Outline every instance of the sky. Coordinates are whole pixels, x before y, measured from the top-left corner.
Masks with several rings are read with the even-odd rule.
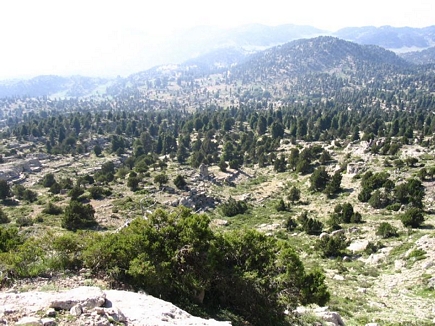
[[[138,57],[143,56],[144,49],[159,47],[167,37],[177,32],[197,26],[209,25],[224,28],[230,28],[252,23],[259,23],[271,26],[285,24],[307,25],[331,31],[335,31],[344,27],[377,26],[389,25],[397,27],[423,27],[435,25],[435,0],[429,0],[363,0],[350,1],[338,0],[310,0],[294,1],[272,0],[263,1],[229,0],[153,0],[149,1],[129,0],[116,1],[108,0],[6,0],[0,2],[0,79],[19,78],[27,78],[43,74],[69,75],[74,74],[106,76],[121,75],[136,68],[138,64]]]

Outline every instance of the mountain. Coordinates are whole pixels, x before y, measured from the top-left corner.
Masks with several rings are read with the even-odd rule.
[[[301,39],[252,53],[242,48],[229,47],[215,49],[179,64],[170,64],[162,65],[111,81],[102,79],[79,77],[66,77],[45,76],[6,85],[0,85],[0,96],[21,95],[82,96],[99,93],[100,94],[138,96],[146,93],[148,99],[153,98],[149,91],[156,90],[161,94],[168,93],[174,102],[183,99],[192,104],[192,98],[200,103],[214,97],[224,96],[229,99],[233,94],[228,86],[237,85],[240,91],[259,87],[263,89],[274,87],[285,95],[280,95],[276,92],[275,97],[281,97],[313,93],[320,94],[327,94],[341,88],[360,89],[363,85],[388,83],[389,87],[397,88],[404,79],[400,78],[400,83],[393,82],[395,78],[426,72],[390,51],[376,45],[362,45],[329,36],[321,36],[310,39]],[[204,100],[197,94],[199,87],[204,95]],[[205,89],[210,89],[209,95]],[[156,101],[160,101],[157,96]]]
[[[104,85],[109,81],[107,79],[78,76],[64,77],[52,75],[48,75],[44,76],[40,76],[27,80],[22,80],[0,81],[0,97],[23,96],[35,97],[44,96],[73,97],[78,97],[90,95],[95,92],[104,93],[105,91]]]
[[[227,29],[205,26],[196,27],[189,30],[178,33],[163,44],[160,50],[161,54],[159,64],[176,63],[181,63],[187,60],[206,54],[215,50],[232,48],[250,52],[254,52],[302,38],[314,37],[328,32],[310,26],[290,25],[269,26],[258,24],[251,24],[238,27]]]
[[[401,57],[406,60],[412,63],[417,64],[435,64],[435,47],[432,47],[425,50],[420,51],[416,51],[400,54]]]
[[[370,44],[379,46],[397,51],[408,51],[411,49],[424,49],[435,45],[435,26],[431,26],[423,28],[399,27],[385,26],[379,27],[368,26],[364,27],[350,27],[341,29],[334,33],[334,36],[343,39],[361,44]]]
[[[257,101],[271,101],[282,104],[309,99],[320,100],[362,92],[366,94],[381,94],[387,90],[391,92],[402,91],[412,86],[416,79],[426,80],[417,88],[425,92],[432,88],[434,78],[433,69],[412,64],[391,51],[375,45],[362,45],[329,36],[322,36],[314,38],[297,40],[249,55],[232,51],[232,49],[222,50],[197,58],[197,61],[189,61],[179,65],[162,65],[118,80],[108,91],[108,95],[130,97],[142,96],[150,107],[161,108],[174,107],[192,110],[209,105],[227,107],[237,104],[248,104]],[[218,59],[223,57],[228,59],[221,66],[217,65]],[[377,99],[377,95],[369,100]]]
[[[350,77],[358,75],[373,76],[380,71],[387,72],[385,71],[395,72],[408,68],[410,64],[399,57],[394,53],[377,46],[369,45],[362,45],[332,37],[324,36],[314,38],[294,41],[281,46],[274,47],[254,55],[244,63],[236,67],[232,71],[233,77],[245,79],[245,75],[251,75],[253,79],[272,80],[293,78],[312,73],[332,73]]]

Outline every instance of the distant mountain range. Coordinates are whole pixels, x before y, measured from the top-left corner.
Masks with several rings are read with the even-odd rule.
[[[420,65],[435,64],[435,47],[432,47],[421,51],[417,51],[400,54],[401,57],[410,62]]]
[[[66,97],[78,97],[87,96],[94,92],[100,92],[105,93],[105,84],[110,81],[107,79],[78,76],[64,77],[52,75],[45,75],[26,80],[12,80],[0,82],[0,98],[4,97],[19,96],[39,97],[43,96]]]
[[[183,64],[161,66],[120,79],[107,89],[111,96],[131,96],[135,94],[148,94],[150,98],[159,99],[153,94],[167,94],[166,99],[180,103],[191,103],[193,97],[196,105],[210,103],[211,97],[221,100],[215,103],[229,103],[234,95],[230,89],[236,90],[238,101],[247,103],[251,99],[259,99],[266,98],[277,101],[294,101],[305,98],[326,98],[334,96],[337,92],[353,90],[358,92],[364,89],[378,92],[382,89],[397,90],[408,87],[410,82],[425,75],[424,80],[431,80],[435,77],[433,67],[421,66],[410,63],[393,52],[375,45],[362,45],[329,36],[322,36],[314,38],[297,40],[249,55],[244,55],[230,51],[225,64],[213,65],[214,59],[222,56],[205,55]]]
[[[435,48],[431,48],[435,43],[435,26],[423,28],[393,27],[392,26],[345,28],[333,33],[309,26],[283,25],[273,27],[255,24],[231,29],[224,29],[208,27],[199,27],[179,34],[162,45],[158,50],[161,55],[151,48],[148,57],[153,56],[159,58],[148,62],[160,63],[153,68],[140,71],[125,78],[112,79],[92,78],[77,76],[70,77],[48,76],[40,76],[29,80],[9,81],[0,82],[0,97],[29,95],[27,96],[40,96],[76,97],[105,93],[107,87],[121,88],[133,85],[143,85],[146,80],[152,79],[159,75],[177,77],[170,72],[179,69],[185,77],[187,70],[191,79],[202,75],[220,72],[224,70],[233,69],[233,74],[239,74],[250,65],[259,65],[258,60],[265,55],[275,66],[288,72],[340,69],[344,70],[361,65],[361,61],[343,63],[343,55],[357,52],[371,60],[395,62],[397,66],[404,66],[406,60],[414,64],[426,64],[435,63]],[[343,47],[344,52],[321,53],[320,49],[329,43],[339,42],[336,38],[325,37],[315,38],[322,35],[333,36],[352,42]],[[282,62],[279,52],[287,50],[292,53],[290,62]],[[393,53],[374,47],[374,45],[399,52],[401,59]],[[273,71],[262,68],[265,74],[272,75]],[[410,53],[400,53],[406,50],[420,50]],[[311,44],[302,51],[302,44]],[[373,46],[359,47],[357,44]],[[370,66],[364,64],[365,69]],[[339,64],[339,68],[333,66]]]

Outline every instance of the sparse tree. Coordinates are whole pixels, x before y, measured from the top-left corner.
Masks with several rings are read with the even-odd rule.
[[[405,213],[401,214],[400,219],[404,226],[407,227],[417,228],[421,226],[421,225],[424,221],[423,211],[422,210],[418,208],[413,207],[408,209]]]
[[[154,183],[159,184],[159,187],[162,187],[162,185],[167,183],[168,181],[168,176],[166,174],[162,173],[157,175],[154,178]]]
[[[174,185],[179,189],[184,189],[187,184],[187,183],[183,177],[184,176],[178,175],[177,175],[174,180]]]
[[[5,200],[7,198],[11,196],[11,192],[10,187],[7,181],[2,179],[0,179],[0,198],[1,200]]]
[[[323,191],[326,187],[329,181],[330,177],[326,171],[324,167],[320,167],[316,169],[315,169],[311,176],[310,177],[310,189],[314,191]]]
[[[71,200],[69,204],[65,209],[64,216],[62,220],[62,227],[72,231],[76,231],[78,229],[82,229],[91,227],[96,225],[97,223],[94,216],[95,212],[93,208],[89,203],[85,205],[81,203],[74,200]]]
[[[293,203],[299,200],[300,200],[300,196],[301,192],[297,187],[293,186],[290,190],[288,197],[288,201],[289,200]]]

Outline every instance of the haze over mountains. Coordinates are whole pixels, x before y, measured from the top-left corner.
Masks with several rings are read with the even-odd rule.
[[[395,27],[388,26],[378,27],[358,27],[341,29],[334,33],[307,26],[290,25],[270,26],[253,24],[231,29],[225,29],[209,27],[198,27],[174,36],[159,47],[146,49],[130,66],[138,66],[137,73],[125,78],[110,79],[82,77],[39,76],[29,80],[7,81],[0,82],[0,97],[15,96],[38,96],[77,97],[95,94],[105,94],[107,88],[118,89],[136,84],[143,85],[149,80],[155,78],[164,71],[168,75],[174,68],[182,71],[188,69],[191,76],[205,75],[231,69],[231,73],[242,78],[242,70],[257,69],[256,74],[261,73],[269,78],[274,78],[278,69],[285,74],[308,72],[331,72],[337,69],[348,72],[353,69],[368,69],[370,61],[379,62],[386,61],[395,68],[407,66],[405,61],[415,64],[430,64],[435,62],[435,26],[423,28]],[[333,36],[356,43],[339,43],[343,51],[322,52],[317,50],[331,46],[328,42],[338,42],[338,39],[321,37],[311,41],[306,40],[321,35]],[[400,53],[403,60],[392,52],[383,51],[375,47],[360,46],[356,44],[374,45]],[[355,55],[359,58],[355,62],[343,61]],[[161,65],[174,64],[178,66],[167,66],[163,69]],[[262,62],[259,68],[259,58],[270,62]],[[275,67],[272,69],[265,69],[267,65]],[[288,59],[282,61],[285,52]],[[290,42],[300,39],[299,43]],[[172,77],[177,78],[174,72]],[[408,50],[420,50],[412,52]]]

